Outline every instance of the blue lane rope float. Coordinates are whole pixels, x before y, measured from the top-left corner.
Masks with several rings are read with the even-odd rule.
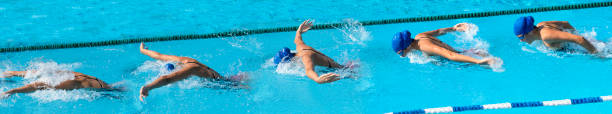
[[[550,101],[546,101],[524,102],[519,102],[509,103],[511,102],[492,104],[481,105],[459,106],[453,106],[433,108],[422,109],[406,111],[398,112],[390,112],[385,114],[414,114],[437,113],[446,113],[466,111],[475,110],[482,110],[505,109],[514,108],[529,107],[552,106],[573,105],[578,104],[595,103],[607,101],[612,101],[612,95],[607,95],[609,96],[592,97],[573,99],[554,100]]]
[[[279,32],[288,32],[297,30],[298,26],[288,26],[290,27],[266,28],[262,29],[242,30],[204,34],[195,34],[179,35],[156,37],[151,37],[131,38],[115,40],[71,43],[61,44],[53,44],[29,46],[17,47],[0,48],[0,53],[9,52],[17,52],[33,50],[58,49],[65,48],[95,47],[100,46],[105,46],[127,44],[131,43],[164,41],[181,40],[206,39],[215,38],[239,36]],[[566,10],[590,8],[605,7],[612,6],[612,0],[607,2],[601,2],[578,4],[566,5],[543,7],[496,11],[480,12],[434,16],[416,17],[391,19],[364,21],[360,22],[363,26],[374,25],[388,24],[405,23],[418,22],[433,21],[446,20],[468,18],[473,18],[495,16],[516,14],[540,12]],[[329,24],[323,24],[315,25],[311,28],[314,30],[327,29],[333,29],[346,23],[331,23]]]

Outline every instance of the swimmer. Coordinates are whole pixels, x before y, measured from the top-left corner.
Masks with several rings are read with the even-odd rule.
[[[412,35],[409,31],[405,31],[397,33],[392,40],[392,45],[393,51],[403,57],[405,57],[410,51],[415,50],[419,50],[427,55],[435,55],[443,57],[453,61],[460,62],[464,62],[477,64],[484,65],[490,65],[494,63],[494,59],[492,58],[478,59],[468,56],[460,54],[461,52],[456,50],[450,46],[444,43],[435,37],[445,34],[449,32],[457,31],[462,32],[468,29],[468,23],[459,23],[452,27],[447,28],[443,28],[431,31],[421,33],[416,35],[414,39],[409,37]],[[489,55],[487,54],[477,54],[480,55]]]
[[[141,87],[140,91],[140,95],[139,97],[141,101],[144,101],[144,97],[148,96],[150,90],[157,88],[179,81],[186,79],[192,76],[197,76],[202,78],[213,79],[219,81],[241,82],[246,78],[246,74],[240,74],[232,76],[228,78],[221,76],[219,73],[194,59],[187,57],[182,57],[171,55],[166,55],[150,50],[145,47],[144,43],[141,43],[140,48],[141,53],[155,59],[164,61],[176,62],[183,67],[172,73],[167,75],[161,76],[152,82]],[[173,70],[175,66],[167,65],[166,66],[168,70]]]
[[[562,49],[563,47],[562,43],[574,43],[578,44],[587,50],[592,54],[598,53],[597,49],[589,42],[585,38],[581,36],[570,33],[576,31],[574,27],[570,25],[567,21],[546,21],[538,23],[537,26],[534,26],[534,20],[532,16],[524,16],[526,17],[521,17],[517,19],[514,25],[514,32],[516,36],[521,40],[519,41],[525,42],[530,44],[536,40],[540,40],[548,47],[554,49]]]
[[[123,91],[119,88],[114,88],[109,85],[103,81],[95,77],[83,74],[83,73],[67,71],[57,71],[60,72],[70,72],[74,75],[74,79],[64,81],[55,86],[52,86],[42,82],[36,82],[14,89],[4,92],[2,96],[7,97],[16,93],[28,93],[33,92],[38,90],[49,89],[56,89],[71,90],[75,89],[88,88],[106,90],[116,90]],[[7,71],[3,73],[4,77],[2,78],[9,78],[17,76],[18,77],[23,77],[26,75],[27,71]]]
[[[302,39],[302,34],[308,31],[312,26],[312,22],[309,20],[305,20],[299,27],[296,32],[296,35],[294,40],[295,46],[296,44],[297,53],[292,53],[289,48],[286,47],[279,51],[274,58],[274,63],[278,65],[280,63],[287,62],[291,61],[293,57],[300,58],[304,66],[305,72],[307,77],[320,84],[333,82],[341,79],[339,74],[331,73],[324,74],[320,76],[315,72],[315,66],[322,66],[332,68],[349,68],[339,64],[329,57],[324,54],[305,44]],[[345,66],[355,66],[350,64]]]

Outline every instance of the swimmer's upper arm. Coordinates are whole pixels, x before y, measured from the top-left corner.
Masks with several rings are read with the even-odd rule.
[[[312,61],[312,56],[304,56],[306,57],[302,57],[301,59],[304,65],[305,72],[308,78],[309,78],[314,81],[318,83],[322,83],[318,80],[319,76],[318,75],[314,70],[315,65],[314,64]]]
[[[452,51],[444,48],[438,47],[431,47],[429,48],[424,48],[423,52],[430,53],[440,56],[441,56],[450,60],[460,62],[465,62],[478,64],[479,60],[475,59],[475,58],[463,55]]]
[[[181,59],[181,57],[172,55],[168,55],[162,54],[158,52],[146,49],[140,49],[141,53],[155,59],[165,61],[174,61],[179,62]]]

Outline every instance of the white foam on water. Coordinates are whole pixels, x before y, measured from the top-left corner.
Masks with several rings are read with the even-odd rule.
[[[581,37],[582,36],[588,41],[596,48],[599,53],[598,56],[605,58],[612,58],[612,38],[608,39],[608,41],[606,42],[600,41],[596,39],[597,33],[595,30],[595,28],[593,28],[589,31],[585,31],[584,33],[580,33]]]
[[[339,57],[335,58],[335,61],[348,68],[342,68],[331,71],[341,76],[339,77],[344,80],[356,80],[357,85],[354,89],[357,91],[365,91],[374,86],[374,84],[370,82],[371,78],[370,72],[367,65],[360,62],[360,56],[359,56],[361,49],[367,47],[368,42],[372,40],[371,32],[366,29],[358,20],[350,19],[345,19],[346,24],[336,29],[341,32],[342,36],[339,41],[336,37],[335,39],[336,43],[340,45],[335,49],[341,52]]]
[[[240,87],[238,87],[234,86],[232,82],[214,81],[213,80],[201,78],[196,76],[193,76],[186,79],[173,84],[171,84],[171,86],[174,85],[178,86],[181,89],[185,89],[204,88],[225,89],[240,89]]]
[[[439,60],[434,58],[428,57],[430,56],[426,54],[421,52],[422,51],[414,50],[407,53],[406,52],[406,57],[409,58],[410,62],[410,63],[423,64],[429,63],[430,62],[437,61]]]
[[[467,23],[467,30],[463,32],[456,32],[452,34],[456,37],[455,42],[461,45],[459,48],[465,50],[463,54],[479,59],[483,59],[490,58],[496,61],[489,65],[487,66],[490,68],[495,72],[504,72],[505,68],[501,67],[503,66],[503,61],[501,58],[494,56],[489,53],[489,48],[490,46],[488,42],[484,41],[479,37],[476,36],[479,31],[479,29],[477,25],[471,23]]]
[[[80,67],[82,63],[60,64],[53,61],[46,61],[41,59],[37,59],[29,62],[26,69],[27,71],[24,77],[24,85],[33,83],[37,82],[41,82],[47,84],[51,86],[55,86],[64,81],[74,79],[73,69]],[[94,91],[76,89],[78,90],[67,90],[47,89],[44,90],[40,90],[27,94],[26,95],[31,97],[41,102],[62,101],[71,101],[82,100],[82,99],[90,101],[101,96],[101,93]],[[2,71],[17,70],[17,69],[10,67],[11,63],[3,62],[4,68]],[[2,87],[0,89],[2,91],[7,91],[14,88]],[[0,106],[4,106],[5,104],[0,103]],[[17,94],[13,96],[20,96]]]
[[[479,33],[479,27],[474,24],[468,23],[466,27],[467,27],[467,30],[463,32],[457,32],[451,33],[456,37],[455,42],[456,42],[461,45],[459,48],[468,49],[474,49],[483,50],[488,52],[489,44],[489,43],[482,40],[478,37],[476,37],[477,33],[478,31]]]
[[[181,69],[181,66],[179,65],[174,65],[175,67],[176,68],[172,71],[167,70],[165,65],[170,63],[171,64],[175,64],[172,62],[162,61],[158,60],[150,61],[148,60],[146,61],[134,71],[131,73],[134,75],[138,75],[144,73],[151,73],[156,74],[152,77],[158,77],[160,76],[169,74],[177,70],[177,69]],[[152,79],[147,82],[151,82],[157,78],[152,78]]]
[[[287,75],[306,76],[305,73],[304,66],[299,57],[293,57],[291,61],[287,62],[279,63],[276,67],[276,68],[275,72],[279,74]],[[273,61],[273,57],[272,59],[268,60],[266,64],[270,61],[269,65],[270,64],[274,65]]]
[[[66,80],[70,80],[74,79],[74,75],[72,72],[74,68],[77,68],[81,66],[81,63],[63,64],[59,64],[53,61],[46,61],[48,62],[38,60],[37,61],[33,61],[29,62],[29,66],[25,69],[27,69],[27,71],[24,77],[24,78],[28,84],[37,82],[41,82],[51,86],[55,86]]]
[[[43,90],[40,90],[33,92],[27,95],[42,102],[61,101],[69,101],[86,100],[91,101],[102,96],[102,94],[98,92],[94,91],[84,90],[80,89],[76,90],[62,90],[51,89],[47,89]]]

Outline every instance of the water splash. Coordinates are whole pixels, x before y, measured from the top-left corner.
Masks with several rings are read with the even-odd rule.
[[[146,61],[134,71],[131,73],[134,75],[138,75],[144,73],[155,73],[155,76],[167,75],[177,70],[176,69],[181,69],[182,66],[178,65],[175,65],[175,69],[176,70],[171,71],[167,70],[165,66],[167,64],[175,64],[174,62],[162,61],[157,60],[153,61]]]
[[[584,32],[586,33],[580,33],[581,37],[582,36],[588,41],[596,48],[599,53],[598,56],[605,58],[612,58],[612,38],[608,39],[608,42],[606,42],[600,41],[596,39],[597,33],[595,30],[595,28],[593,28],[589,31]]]
[[[81,66],[81,63],[63,64],[59,64],[53,61],[40,61],[36,60],[38,61],[33,61],[29,62],[29,66],[27,67],[27,71],[24,77],[27,81],[27,83],[41,82],[47,84],[51,86],[55,86],[66,80],[70,80],[74,79],[74,75],[72,72],[74,68],[77,68]]]
[[[249,52],[254,53],[259,55],[263,55],[264,53],[260,51],[262,49],[263,43],[257,41],[257,38],[251,37],[247,35],[245,36],[236,36],[228,38],[222,38],[222,40],[224,40],[233,47],[248,51]]]
[[[410,62],[410,63],[423,64],[424,64],[435,61],[439,61],[440,60],[436,59],[429,57],[430,56],[426,54],[421,52],[422,51],[414,50],[407,53],[406,52],[406,57],[409,58]]]
[[[487,66],[490,68],[495,72],[504,72],[505,68],[502,67],[503,63],[503,61],[501,58],[491,55],[488,50],[490,46],[488,42],[481,40],[481,38],[476,36],[479,29],[475,24],[469,23],[468,22],[467,26],[467,30],[463,32],[458,32],[453,34],[457,37],[455,41],[456,43],[464,45],[461,47],[465,50],[462,54],[468,55],[476,58],[483,59],[493,59],[494,62]]]
[[[306,76],[303,63],[299,60],[299,57],[293,57],[291,61],[287,62],[279,63],[278,65],[274,65],[273,60],[273,58],[266,61],[266,64],[272,64],[272,66],[276,66],[275,72],[279,74],[288,75]]]
[[[91,101],[102,96],[103,95],[99,92],[86,90],[78,89],[80,90],[61,90],[51,89],[48,89],[44,90],[39,90],[29,94],[27,95],[38,100],[39,101],[43,102],[60,101],[69,101],[86,100]]]
[[[455,42],[461,45],[459,48],[466,49],[478,50],[481,51],[488,52],[489,45],[488,42],[481,40],[480,37],[476,37],[477,33],[478,31],[479,33],[479,28],[475,24],[467,23],[467,27],[466,25],[467,30],[463,32],[459,32],[451,33],[456,37]]]
[[[362,46],[367,46],[366,43],[372,39],[371,34],[370,36],[371,33],[365,29],[361,23],[359,23],[359,21],[352,19],[344,19],[344,22],[347,24],[343,24],[340,28],[337,28],[339,31],[343,33],[343,36],[341,40],[340,41],[336,41],[338,45],[339,44],[350,44],[348,45],[356,44]]]

